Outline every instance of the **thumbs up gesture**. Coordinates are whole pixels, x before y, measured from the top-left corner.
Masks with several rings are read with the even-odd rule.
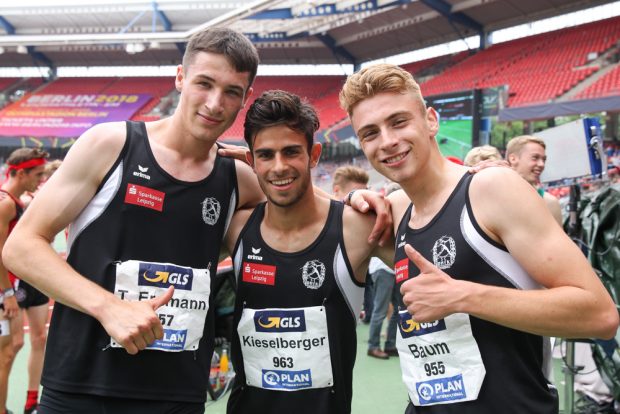
[[[156,340],[163,338],[163,328],[160,319],[155,311],[160,307],[168,303],[172,297],[174,292],[174,287],[170,286],[166,292],[154,298],[142,301],[128,301],[119,299],[111,301],[99,319],[107,333],[117,342],[130,354],[135,354],[139,351],[144,349]]]
[[[454,313],[460,312],[459,306],[465,294],[465,290],[460,286],[463,282],[452,278],[424,257],[408,243],[405,247],[405,253],[420,271],[419,275],[403,283],[400,290],[407,310],[417,322],[428,322],[440,319]]]

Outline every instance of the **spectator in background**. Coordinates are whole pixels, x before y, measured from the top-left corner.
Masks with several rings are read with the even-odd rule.
[[[398,352],[396,348],[396,335],[397,325],[399,317],[398,308],[400,304],[400,293],[396,285],[395,275],[394,270],[383,263],[380,259],[373,257],[370,262],[368,272],[373,281],[374,292],[373,307],[370,324],[367,355],[373,357],[381,359],[387,359],[391,356],[398,356]],[[388,312],[389,304],[392,304],[392,312],[389,319],[386,334],[384,349],[381,351],[380,342],[382,326]],[[385,195],[386,197],[393,192],[400,189],[399,185],[395,183],[389,183],[385,189]]]
[[[344,200],[351,191],[359,189],[366,189],[368,186],[369,177],[366,171],[358,167],[349,165],[337,168],[334,172],[333,177],[332,192],[335,197],[340,200]],[[367,275],[366,280],[366,284],[364,294],[363,308],[360,317],[363,323],[369,324],[373,310],[373,304],[374,290],[373,279]]]
[[[520,136],[512,139],[508,142],[506,152],[506,160],[515,171],[536,189],[545,202],[549,210],[558,224],[562,225],[562,217],[561,208],[558,199],[540,187],[540,176],[544,170],[547,157],[545,153],[546,146],[543,140],[534,136]]]
[[[29,414],[36,411],[38,400],[38,394],[46,340],[46,330],[45,325],[48,314],[48,298],[36,289],[7,271],[3,263],[0,266],[0,285],[3,310],[0,317],[0,413],[7,413],[6,406],[9,374],[16,354],[24,345],[23,314],[25,313],[29,322],[31,350],[28,362],[28,382],[27,399],[24,413]],[[34,192],[44,179],[44,167],[48,153],[36,148],[21,148],[12,152],[7,160],[8,168],[8,178],[0,189],[0,250],[4,245],[6,239],[26,208],[20,198],[26,192]]]
[[[482,146],[474,147],[468,152],[464,160],[464,165],[469,166],[473,166],[483,161],[490,160],[501,160],[503,159],[498,149],[490,145],[484,145]]]
[[[45,174],[45,179],[48,180],[55,172],[60,166],[62,163],[62,161],[58,159],[54,159],[56,160],[52,160],[47,163],[46,163],[44,172]]]

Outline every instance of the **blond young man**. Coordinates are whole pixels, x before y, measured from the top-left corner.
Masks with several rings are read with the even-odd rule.
[[[351,166],[342,166],[334,170],[332,192],[337,199],[344,199],[350,191],[360,189],[367,189],[369,178],[368,173],[359,167]]]
[[[546,379],[543,370],[548,353],[542,336],[611,338],[618,328],[618,313],[612,300],[579,250],[564,233],[547,210],[540,196],[516,172],[502,168],[489,168],[471,176],[464,167],[449,162],[441,155],[435,138],[439,128],[436,112],[425,106],[419,87],[409,73],[394,65],[380,64],[365,68],[349,77],[340,94],[341,106],[347,111],[365,154],[375,169],[387,178],[400,184],[405,192],[391,195],[396,239],[395,271],[407,312],[402,313],[397,341],[404,381],[411,398],[406,413],[558,413],[557,398]]]
[[[464,165],[469,166],[473,166],[483,161],[490,160],[494,160],[498,161],[503,159],[498,149],[490,145],[482,145],[484,146],[473,147],[466,155],[464,161]]]
[[[546,146],[543,140],[534,136],[520,136],[512,139],[508,142],[506,150],[506,159],[512,168],[537,190],[545,202],[549,210],[557,222],[562,226],[562,216],[560,204],[557,198],[540,188],[540,176],[544,169],[547,158],[545,152]]]

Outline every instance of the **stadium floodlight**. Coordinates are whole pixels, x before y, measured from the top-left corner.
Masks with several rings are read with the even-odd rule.
[[[5,51],[4,47],[1,47],[0,45],[0,54],[3,54]]]
[[[18,45],[16,49],[16,52],[19,54],[28,54],[28,50],[26,46],[22,45]]]
[[[161,48],[161,44],[157,41],[151,41],[149,44],[149,49],[159,49]]]

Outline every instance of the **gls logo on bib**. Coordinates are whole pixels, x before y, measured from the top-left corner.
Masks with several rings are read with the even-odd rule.
[[[255,328],[257,332],[306,332],[306,324],[304,312],[303,310],[267,310],[265,311],[255,311],[254,320]]]
[[[166,288],[173,285],[175,289],[192,290],[193,274],[193,270],[189,268],[180,267],[172,265],[165,265],[150,263],[140,263],[139,268],[139,272],[138,285],[143,286],[152,286]]]
[[[421,323],[414,320],[408,312],[404,312],[399,315],[399,329],[403,338],[407,338],[415,336],[420,336],[435,332],[441,331],[446,329],[445,321],[442,319],[435,321],[425,323]]]

